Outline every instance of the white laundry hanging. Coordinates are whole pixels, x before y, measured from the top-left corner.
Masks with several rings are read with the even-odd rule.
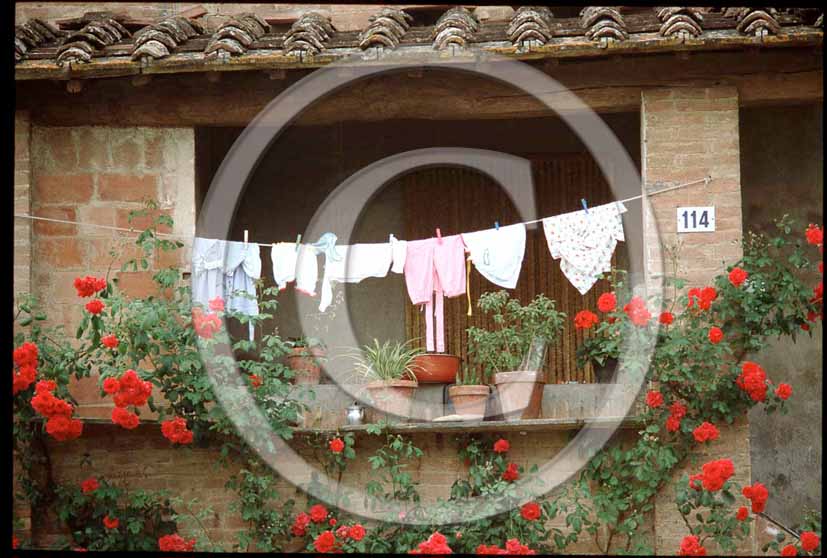
[[[387,275],[393,259],[393,252],[391,243],[376,243],[374,244],[360,244],[336,246],[330,249],[335,252],[338,259],[334,259],[330,251],[326,252],[325,267],[322,283],[319,311],[323,312],[331,305],[333,298],[333,282],[346,283],[358,283],[367,278],[372,277],[381,278]]]
[[[492,229],[462,234],[462,238],[464,242],[476,269],[487,279],[496,285],[513,290],[516,287],[525,253],[526,239],[526,226],[520,223]]]
[[[601,274],[611,270],[611,259],[618,241],[625,241],[621,215],[627,211],[622,202],[613,202],[585,210],[568,213],[547,218],[542,220],[548,247],[553,258],[561,260],[561,271],[582,295],[588,292]]]
[[[250,316],[256,316],[259,312],[256,293],[255,282],[261,275],[260,249],[257,243],[227,242],[227,252],[224,267],[225,280],[224,289],[227,310],[241,313]],[[254,337],[254,326],[252,321],[249,325],[249,334],[251,342]]]
[[[316,285],[318,281],[318,265],[316,249],[309,245],[301,244],[297,247],[296,243],[281,242],[272,245],[271,252],[271,259],[274,279],[279,289],[284,290],[289,282],[296,281],[296,290],[310,296],[316,296]]]
[[[226,245],[226,241],[196,237],[193,244],[192,257],[192,301],[207,307],[210,300],[222,295],[224,284],[224,260]]]

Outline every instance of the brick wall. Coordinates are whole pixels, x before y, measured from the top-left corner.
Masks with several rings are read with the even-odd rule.
[[[147,222],[146,217],[129,223],[129,211],[143,208],[142,199],[152,199],[160,204],[159,210],[174,217],[174,234],[185,235],[181,240],[188,246],[173,259],[157,255],[148,271],[119,271],[122,263],[140,253],[134,242],[135,233],[126,233],[93,227],[38,221],[34,223],[32,273],[32,290],[44,306],[52,324],[65,326],[71,336],[83,313],[83,302],[75,293],[72,280],[81,274],[106,275],[117,279],[128,294],[143,295],[152,287],[151,275],[159,266],[174,265],[188,266],[188,250],[194,230],[194,138],[192,129],[117,128],[97,127],[66,128],[33,126],[31,145],[33,181],[32,210],[34,215],[100,225],[141,229]],[[73,386],[83,417],[102,417],[111,414],[111,405],[100,400],[95,378],[81,381]]]
[[[704,286],[727,265],[735,262],[741,255],[742,222],[741,207],[738,94],[734,87],[694,88],[677,87],[648,90],[642,94],[642,166],[645,192],[649,193],[663,187],[691,181],[710,175],[712,179],[708,186],[696,185],[649,197],[650,207],[644,206],[644,245],[646,265],[647,288],[651,291],[663,271],[672,270],[664,249],[682,242],[679,253],[678,274],[688,279],[689,286]],[[726,456],[732,460],[736,468],[735,480],[743,484],[751,482],[749,427],[745,419],[721,430],[721,439],[703,455],[676,471],[673,479],[678,479],[685,472],[694,471],[705,461]],[[655,516],[658,553],[670,553],[679,546],[681,538],[688,532],[674,505],[665,505],[675,494],[663,491],[658,497]],[[716,231],[709,233],[677,233],[676,210],[680,206],[716,206]],[[739,553],[752,553],[752,537],[739,546]]]
[[[30,163],[30,121],[28,112],[18,110],[15,114],[15,147],[14,192],[14,214],[29,214],[31,209],[31,191],[30,184],[31,180]],[[21,293],[28,293],[31,289],[31,244],[32,226],[30,220],[14,219],[14,256],[13,285],[16,300]]]

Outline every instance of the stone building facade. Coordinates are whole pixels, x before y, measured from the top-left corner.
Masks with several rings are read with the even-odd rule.
[[[576,10],[536,24],[550,32],[545,44],[517,45],[505,32],[515,10],[488,6],[467,11],[480,27],[471,40],[460,39],[441,52],[447,57],[485,50],[528,62],[567,86],[608,122],[639,167],[643,183],[634,195],[710,176],[709,183],[648,197],[649,207],[636,215],[643,227],[641,259],[649,279],[656,280],[664,262],[661,246],[683,242],[678,271],[699,287],[741,256],[739,242],[747,229],[770,220],[768,187],[750,171],[772,150],[791,179],[792,195],[782,203],[803,219],[820,223],[822,177],[818,170],[802,170],[796,157],[821,158],[822,36],[818,11],[769,11],[757,30],[746,30],[739,24],[749,14],[710,9],[690,10],[699,31],[671,34],[667,19],[650,8],[618,8],[617,36],[592,37]],[[271,98],[312,71],[359,49],[361,35],[380,6],[171,4],[60,4],[28,2],[16,5],[18,26],[38,17],[71,34],[95,19],[88,13],[110,11],[130,32],[182,13],[204,28],[165,55],[141,59],[129,37],[73,58],[49,41],[28,48],[16,65],[14,213],[128,229],[128,213],[150,197],[175,221],[171,233],[193,237],[202,198],[214,171],[236,135]],[[449,126],[457,143],[517,153],[584,151],[553,115],[544,114],[532,99],[496,84],[481,85],[468,78],[458,88],[425,71],[343,92],[313,108],[290,127],[292,145],[274,144],[283,154],[273,168],[295,179],[317,159],[331,188],[360,166],[382,155],[376,145],[359,145],[358,135],[410,125],[412,133],[405,141],[377,135],[377,145],[428,146],[430,127]],[[156,261],[150,270],[119,272],[120,262],[135,252],[127,234],[94,227],[17,218],[14,230],[14,295],[30,292],[48,302],[50,319],[72,331],[81,315],[71,281],[80,274],[116,274],[122,287],[136,296],[150,292],[152,271],[170,264],[189,267],[187,248],[177,261]],[[80,480],[95,471],[112,470],[146,488],[169,488],[203,500],[218,511],[213,528],[217,537],[230,542],[243,523],[226,509],[233,497],[224,487],[227,473],[204,465],[215,461],[214,449],[171,450],[157,434],[157,425],[147,424],[126,436],[116,436],[105,420],[88,426],[78,442],[50,446],[57,480]],[[821,447],[800,432],[768,448],[761,416],[726,428],[704,457],[726,455],[735,461],[738,481],[780,482],[762,462],[766,455],[789,451],[804,458],[783,463],[793,475],[820,463]],[[432,498],[447,490],[463,466],[440,435],[417,433],[415,438],[426,453],[415,474]],[[271,26],[251,44],[206,56],[212,35],[238,13],[254,13]],[[336,31],[317,52],[291,52],[283,46],[290,24],[313,9],[329,19]],[[650,525],[658,553],[673,553],[685,533],[670,493],[658,498]],[[514,437],[515,458],[525,465],[546,460],[566,443],[568,432],[530,432]],[[268,179],[254,176],[233,228],[276,238],[285,231],[255,211]],[[445,7],[409,6],[415,23],[395,47],[400,55],[432,46],[428,32]],[[716,206],[716,231],[702,234],[677,234],[676,207]],[[762,117],[795,127],[811,139],[794,153],[758,134]],[[92,380],[74,386],[82,418],[107,419],[112,410]],[[805,487],[787,478],[790,497],[769,512],[792,524]],[[28,527],[34,541],[47,545],[57,534],[50,520],[37,515]],[[533,118],[559,131],[559,143],[527,133]],[[390,198],[377,209],[379,226],[405,210]],[[788,425],[794,432],[820,416],[820,407],[792,411],[805,425]],[[351,468],[354,483],[370,474],[367,463]],[[758,551],[758,540],[748,540],[740,550],[746,555]],[[812,378],[812,362],[789,374]],[[806,348],[814,359],[821,359],[821,344]],[[353,131],[350,143],[342,140],[344,123]],[[585,542],[573,551],[591,553],[596,549]],[[327,143],[321,155],[311,150]],[[776,115],[799,110],[790,118]]]

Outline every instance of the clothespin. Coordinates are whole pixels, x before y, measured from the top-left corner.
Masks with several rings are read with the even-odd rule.
[[[243,234],[244,238],[244,243],[245,245],[248,244],[249,232],[247,229],[245,229]]]
[[[583,198],[581,201],[582,206],[587,215],[588,215],[588,208],[586,200]]]
[[[298,234],[296,240],[295,250],[298,252],[300,247],[300,244],[302,236],[301,234]]]
[[[440,228],[436,228],[436,235],[439,242],[441,243],[442,239],[441,231]]]
[[[495,224],[495,229],[498,230],[499,230],[500,227],[499,222],[499,221],[495,221],[494,226]]]

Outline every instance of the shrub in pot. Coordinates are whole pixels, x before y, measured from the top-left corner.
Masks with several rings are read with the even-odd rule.
[[[381,344],[375,338],[373,344],[364,346],[356,357],[355,372],[368,382],[366,386],[374,407],[383,413],[407,418],[410,414],[414,393],[418,384],[414,373],[416,357],[422,354],[422,350],[397,341],[387,341]]]
[[[485,416],[486,407],[490,392],[490,387],[484,380],[481,373],[476,369],[465,367],[461,374],[457,375],[456,384],[448,387],[448,393],[455,410],[455,414],[463,416],[465,420],[482,420]]]
[[[319,384],[321,373],[321,363],[326,354],[324,347],[320,341],[314,338],[305,337],[290,340],[287,343],[290,348],[290,353],[286,358],[288,367],[294,371],[294,384]]]
[[[547,345],[555,339],[563,329],[566,317],[565,313],[557,311],[554,301],[539,293],[528,305],[523,305],[503,290],[483,294],[477,304],[483,312],[491,315],[493,326],[491,330],[475,327],[467,328],[470,365],[480,366],[484,375],[494,379],[503,415],[508,420],[518,420],[522,418],[538,418],[540,414],[544,381],[542,368]]]

